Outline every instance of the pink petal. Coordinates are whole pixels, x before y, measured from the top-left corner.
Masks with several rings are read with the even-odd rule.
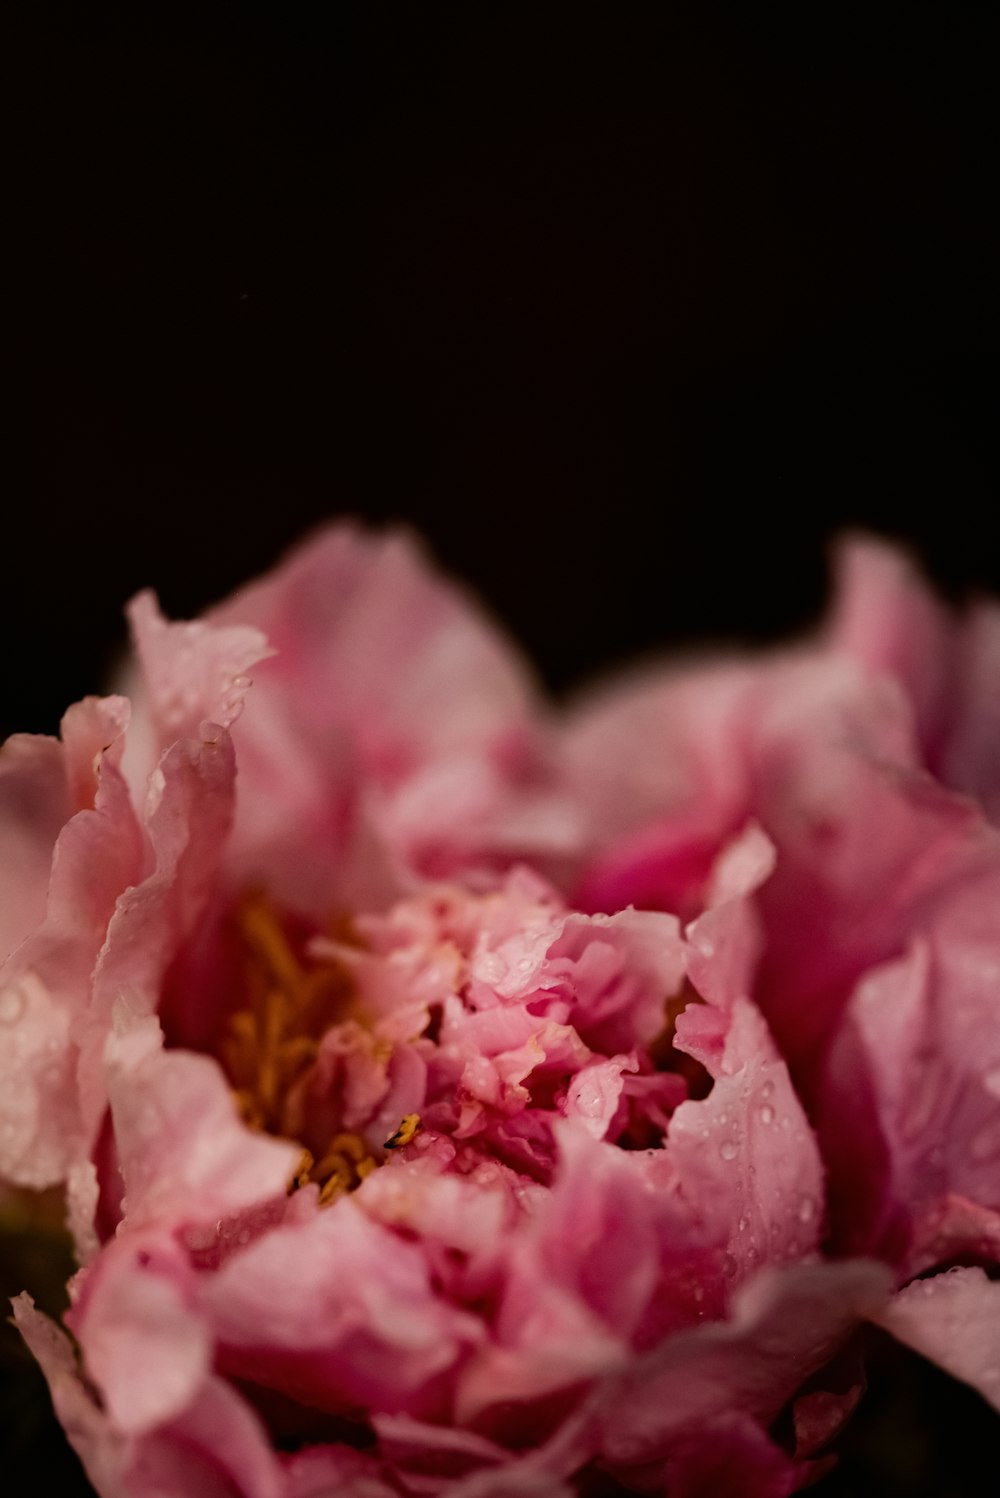
[[[171,623],[162,617],[154,593],[145,590],[129,604],[128,615],[149,698],[150,708],[162,748],[179,738],[197,737],[205,720],[228,729],[240,715],[250,682],[246,672],[273,653],[264,634],[250,625],[235,625],[221,628],[202,621]]]
[[[368,1219],[351,1198],[346,1198],[311,1218],[269,1231],[231,1259],[204,1285],[203,1300],[235,1372],[319,1407],[350,1412],[363,1407],[419,1412],[436,1398],[435,1381],[447,1375],[466,1348],[482,1335],[478,1320],[455,1310],[434,1295],[427,1261],[418,1244],[408,1242]]]
[[[73,1349],[68,1337],[48,1318],[36,1310],[30,1296],[22,1293],[12,1301],[15,1322],[25,1341],[45,1373],[57,1416],[101,1498],[134,1498],[134,1489],[126,1482],[131,1443],[113,1427],[93,1394],[82,1381]]]
[[[94,976],[93,997],[89,1012],[79,1021],[80,1086],[85,1125],[94,1136],[107,1102],[102,1057],[115,1003],[124,996],[135,1014],[151,1014],[157,1007],[164,976],[175,953],[205,911],[213,889],[233,813],[235,767],[231,740],[223,729],[211,729],[207,738],[179,740],[167,751],[151,777],[145,820],[154,867],[119,897]]]
[[[230,1090],[215,1060],[181,1051],[163,1051],[156,1021],[146,1020],[113,1037],[108,1046],[108,1087],[127,1204],[129,1226],[156,1221],[177,1224],[215,1220],[283,1195],[301,1151],[295,1145],[250,1131],[239,1121]]]
[[[913,1282],[898,1293],[876,1320],[899,1340],[978,1390],[989,1403],[1000,1411],[1000,1284],[990,1280],[981,1268],[954,1268],[942,1274]]]
[[[714,1087],[705,1100],[684,1102],[673,1113],[666,1144],[681,1193],[715,1240],[724,1244],[731,1278],[736,1285],[762,1265],[800,1258],[816,1249],[823,1226],[824,1175],[817,1144],[784,1064],[778,1057],[761,1016],[747,1000],[736,1001],[720,1058],[705,1054],[703,1060],[718,1068]],[[684,1023],[691,1008],[678,1019],[678,1044],[686,1050]]]
[[[190,1406],[211,1366],[211,1336],[191,1302],[192,1275],[185,1256],[171,1239],[148,1240],[131,1236],[110,1244],[83,1281],[82,1296],[67,1319],[84,1352],[87,1372],[100,1388],[108,1415],[116,1429],[128,1435],[142,1435],[168,1422]]]
[[[861,1319],[879,1313],[889,1288],[888,1272],[873,1263],[857,1261],[768,1271],[747,1285],[737,1300],[731,1321],[706,1324],[673,1336],[627,1371],[608,1395],[594,1422],[600,1433],[596,1442],[606,1464],[626,1480],[630,1470],[668,1459],[674,1443],[701,1425],[740,1412],[767,1427],[803,1381],[830,1359]]]
[[[459,767],[472,755],[502,772],[476,813],[487,833],[507,776],[517,780],[537,760],[534,687],[505,641],[457,589],[435,577],[407,536],[371,537],[345,524],[318,533],[267,578],[241,591],[209,617],[222,627],[249,624],[263,630],[277,654],[257,671],[252,702],[235,730],[241,765],[241,796],[232,863],[252,878],[267,870],[271,891],[286,905],[321,916],[338,898],[356,904],[353,881],[359,876],[358,840],[380,845],[392,866],[392,800],[411,778],[453,759]],[[430,796],[441,816],[449,813],[449,775],[442,793]],[[401,844],[413,841],[413,808],[402,814]]]
[[[69,817],[59,832],[54,851],[44,919],[2,966],[0,983],[0,1173],[14,1181],[40,1189],[61,1180],[72,1162],[84,1153],[86,1141],[76,1083],[76,1029],[90,1004],[92,975],[118,897],[139,874],[142,852],[140,835],[119,768],[126,704],[115,698],[87,701],[65,715],[65,749],[51,746],[59,760],[62,782],[46,782],[56,813]],[[45,750],[46,776],[54,769],[53,754]],[[26,859],[25,874],[31,878],[31,858]],[[73,813],[75,800],[86,803]]]

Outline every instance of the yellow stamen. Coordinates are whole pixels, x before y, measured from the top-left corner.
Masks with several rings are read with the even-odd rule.
[[[313,1156],[308,1149],[303,1149],[300,1159],[288,1187],[289,1192],[299,1189],[308,1183],[310,1179],[310,1173],[314,1164]]]
[[[410,1143],[416,1133],[420,1123],[420,1116],[417,1112],[404,1116],[398,1128],[384,1143],[385,1148],[391,1150],[403,1147]]]
[[[350,965],[326,957],[319,966],[305,967],[274,910],[262,895],[247,897],[236,913],[247,956],[247,1006],[231,1016],[221,1055],[234,1085],[234,1098],[247,1125],[287,1138],[311,1137],[308,1125],[309,1073],[317,1057],[322,1037],[331,1026],[352,1019],[363,1023],[363,1016],[358,1010]],[[290,1193],[312,1183],[319,1185],[319,1202],[325,1205],[357,1187],[380,1164],[359,1134],[339,1131],[319,1153],[319,1163],[311,1150],[304,1147],[288,1188]],[[397,1148],[411,1140],[419,1121],[415,1114],[404,1119],[387,1147]]]

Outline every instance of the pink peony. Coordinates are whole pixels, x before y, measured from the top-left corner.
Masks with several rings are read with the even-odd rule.
[[[558,716],[546,710],[525,670],[469,601],[430,573],[412,543],[334,526],[198,624],[167,624],[149,594],[131,605],[138,664],[126,698],[89,699],[66,714],[61,740],[12,739],[0,760],[4,952],[0,989],[0,1176],[12,1188],[62,1187],[79,1262],[64,1332],[19,1296],[16,1323],[47,1375],[58,1415],[101,1495],[275,1498],[503,1498],[617,1491],[784,1496],[816,1476],[859,1394],[829,1365],[862,1323],[874,1320],[1000,1405],[1000,1302],[986,1270],[1000,1262],[999,814],[1000,611],[950,618],[886,548],[860,541],[842,553],[840,601],[819,639],[770,658],[651,672]]]

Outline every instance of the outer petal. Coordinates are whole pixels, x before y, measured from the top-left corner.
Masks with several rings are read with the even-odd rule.
[[[938,602],[907,555],[888,543],[860,535],[842,543],[836,555],[835,594],[825,639],[834,650],[846,652],[864,664],[873,677],[892,677],[902,686],[913,709],[918,735],[926,760],[933,762],[947,729],[950,690],[954,667],[953,625],[945,608]]]
[[[856,1248],[871,1248],[920,1270],[941,1256],[980,1251],[986,1239],[1000,1232],[1000,1192],[995,1165],[1000,1154],[1000,1030],[997,1025],[1000,948],[995,916],[1000,900],[1000,851],[996,857],[923,904],[918,929],[904,956],[872,969],[856,987],[826,1064],[821,1095],[821,1120],[841,1193],[837,1205],[843,1240]],[[956,1210],[946,1211],[947,1201],[966,1199],[973,1209],[963,1230]],[[978,1208],[996,1214],[992,1231],[976,1219]]]
[[[114,697],[103,702],[91,699],[68,712],[64,724],[65,743],[59,755],[62,779],[46,782],[57,814],[69,816],[56,841],[44,921],[6,960],[0,979],[0,1175],[38,1189],[58,1182],[85,1147],[75,1075],[77,1053],[75,1030],[90,1002],[93,969],[120,892],[140,874],[143,843],[119,769],[127,704]]]
[[[109,1412],[99,1405],[79,1369],[69,1339],[49,1320],[35,1310],[29,1296],[21,1295],[14,1303],[15,1321],[46,1374],[58,1416],[101,1498],[163,1498],[164,1493],[220,1498],[285,1498],[285,1485],[276,1459],[258,1421],[242,1400],[221,1380],[210,1376],[199,1384],[196,1397],[176,1418],[144,1435],[127,1434],[115,1424]]]
[[[491,824],[506,849],[514,835],[503,814],[504,785],[532,777],[537,761],[535,693],[525,671],[506,643],[458,590],[433,576],[412,541],[404,535],[373,538],[350,526],[338,525],[320,533],[296,551],[274,574],[240,592],[210,616],[217,625],[252,624],[265,632],[277,655],[258,670],[251,707],[236,730],[242,781],[233,863],[251,877],[267,872],[272,891],[286,903],[307,913],[323,914],[337,898],[352,900],[353,881],[362,875],[356,844],[373,838],[391,853],[394,840],[392,803],[411,780],[444,769],[437,793],[427,781],[439,821],[448,819],[456,784],[467,789],[472,765],[474,819],[489,839]],[[428,817],[411,800],[400,807],[399,833],[405,846]],[[476,760],[487,765],[486,781],[476,780]]]
[[[154,594],[145,590],[129,604],[128,615],[149,698],[149,706],[161,748],[180,738],[197,736],[201,723],[207,719],[226,729],[238,718],[250,683],[246,672],[273,653],[263,633],[249,625],[214,627],[202,621],[171,623],[163,618]]]
[[[940,1275],[916,1281],[899,1292],[885,1311],[874,1319],[901,1341],[976,1389],[1000,1412],[1000,1284],[989,1279],[981,1268],[956,1268]]]
[[[713,1238],[725,1246],[729,1274],[737,1285],[763,1264],[798,1259],[816,1250],[823,1225],[823,1171],[817,1143],[790,1081],[785,1063],[778,1058],[761,1016],[747,1000],[736,1002],[719,1060],[705,1052],[701,1059],[717,1073],[714,1088],[705,1100],[683,1102],[672,1118],[666,1143],[682,1196]],[[686,1025],[690,1009],[678,1019],[678,1044],[687,1050]]]
[[[907,557],[893,547],[870,538],[856,538],[842,545],[837,558],[837,593],[826,637],[832,648],[848,651],[874,672],[898,681],[912,707],[924,760],[945,784],[976,798],[992,821],[1000,820],[1000,775],[996,746],[1000,738],[1000,605],[980,603],[963,618],[956,618],[936,600]]]
[[[126,1479],[129,1451],[127,1439],[113,1428],[92,1393],[83,1383],[70,1340],[50,1319],[36,1310],[30,1296],[22,1293],[12,1302],[15,1322],[46,1376],[57,1416],[101,1498],[136,1498]]]
[[[584,700],[570,719],[563,739],[569,779],[587,812],[591,856],[574,901],[584,909],[613,911],[633,902],[641,908],[673,910],[686,919],[698,911],[719,843],[738,828],[746,815],[749,790],[744,728],[748,697],[759,677],[757,667],[736,660],[706,667],[649,670]]]
[[[122,996],[138,1015],[155,1012],[164,975],[177,948],[190,933],[210,898],[233,813],[235,767],[231,742],[226,731],[205,725],[205,736],[199,740],[181,739],[166,752],[151,778],[146,810],[147,829],[154,865],[150,872],[119,898],[95,972],[92,1004],[78,1026],[80,1050],[80,1087],[85,1125],[93,1139],[106,1105],[102,1058],[115,1004]]]
[[[600,1431],[597,1442],[604,1462],[626,1483],[635,1468],[647,1470],[656,1461],[669,1462],[671,1450],[691,1429],[738,1411],[767,1427],[805,1379],[829,1360],[861,1318],[879,1313],[889,1288],[888,1272],[873,1263],[855,1262],[770,1271],[749,1284],[739,1298],[730,1322],[707,1324],[672,1337],[623,1375],[593,1418]]]

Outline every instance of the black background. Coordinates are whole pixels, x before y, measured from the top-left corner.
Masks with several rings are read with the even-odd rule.
[[[826,538],[850,523],[908,536],[942,586],[1000,588],[997,404],[997,28],[990,5],[798,5],[779,17],[754,5],[349,5],[54,7],[36,0],[9,32],[19,85],[16,143],[20,177],[7,227],[23,262],[8,284],[24,330],[30,474],[8,494],[2,728],[52,729],[67,701],[102,684],[126,597],[152,583],[172,613],[190,614],[262,568],[316,520],[337,513],[407,520],[488,599],[558,689],[638,651],[691,638],[775,636],[815,613],[822,600]]]
[[[152,583],[172,614],[191,614],[262,568],[309,526],[334,513],[407,521],[487,599],[558,691],[635,653],[697,639],[770,639],[812,618],[822,603],[826,544],[844,526],[861,525],[906,538],[945,590],[1000,589],[1000,468],[997,426],[997,28],[991,4],[801,5],[782,13],[750,4],[549,5],[417,4],[55,6],[36,0],[0,22],[17,81],[7,231],[18,257],[5,279],[19,332],[15,436],[29,438],[29,471],[6,494],[0,730],[53,730],[66,703],[105,682],[127,596]],[[871,1492],[970,1492],[954,1462],[928,1458],[898,1483],[883,1470]],[[851,1492],[865,1488],[863,1440]],[[931,1384],[909,1427],[937,1402]]]

